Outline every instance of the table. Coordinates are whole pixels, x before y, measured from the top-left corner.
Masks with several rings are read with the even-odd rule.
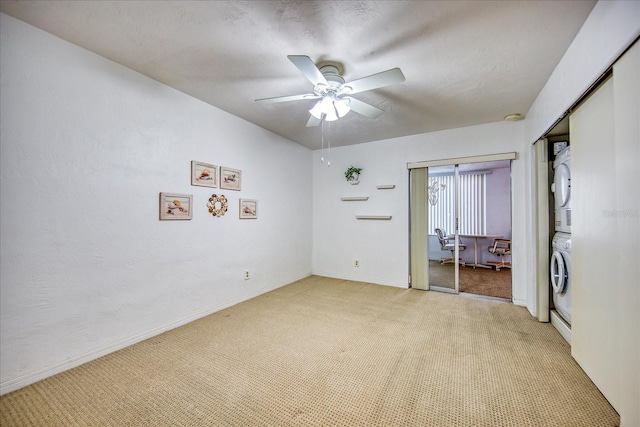
[[[478,263],[478,238],[490,238],[495,239],[504,237],[501,235],[494,235],[486,234],[488,235],[472,234],[459,234],[460,237],[474,238],[474,264],[470,264],[474,268],[478,267],[483,268],[492,268],[491,266]]]

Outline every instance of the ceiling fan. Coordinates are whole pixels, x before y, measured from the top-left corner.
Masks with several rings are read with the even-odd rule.
[[[327,121],[333,121],[345,115],[351,110],[366,117],[374,119],[380,116],[384,111],[374,106],[352,97],[351,95],[405,81],[405,77],[399,68],[395,68],[345,83],[344,79],[340,74],[340,65],[331,63],[318,67],[308,56],[300,55],[289,55],[288,58],[314,86],[313,93],[269,98],[256,99],[257,102],[270,103],[276,103],[300,100],[315,99],[319,100],[309,111],[311,115],[306,126],[310,127],[319,125],[323,119]]]

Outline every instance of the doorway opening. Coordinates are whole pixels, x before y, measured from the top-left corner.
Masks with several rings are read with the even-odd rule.
[[[511,160],[516,157],[513,152],[504,155],[484,156],[489,158],[466,158],[464,162],[449,161],[425,162],[423,170],[411,168],[411,271],[413,288],[446,292],[470,294],[512,300],[511,254]]]

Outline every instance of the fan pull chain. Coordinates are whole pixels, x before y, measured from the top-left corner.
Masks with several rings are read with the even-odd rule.
[[[331,124],[329,121],[328,127],[329,125],[328,134],[328,156],[327,167],[330,167],[331,165],[331,160],[330,162],[331,156]]]
[[[320,158],[321,163],[324,163],[324,122],[325,121],[321,120],[321,160]]]

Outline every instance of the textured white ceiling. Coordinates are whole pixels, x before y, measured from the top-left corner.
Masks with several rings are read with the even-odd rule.
[[[595,4],[595,0],[543,1],[186,1],[0,1],[0,11],[6,13],[166,84],[203,101],[313,149],[320,148],[320,128],[305,128],[313,101],[306,100],[275,104],[256,103],[254,99],[311,92],[313,86],[288,59],[286,55],[307,55],[316,62],[337,61],[344,65],[344,77],[348,81],[400,66],[407,81],[354,96],[386,111],[379,119],[368,119],[352,112],[331,125],[331,145],[338,146],[499,121],[511,113],[526,113]]]

